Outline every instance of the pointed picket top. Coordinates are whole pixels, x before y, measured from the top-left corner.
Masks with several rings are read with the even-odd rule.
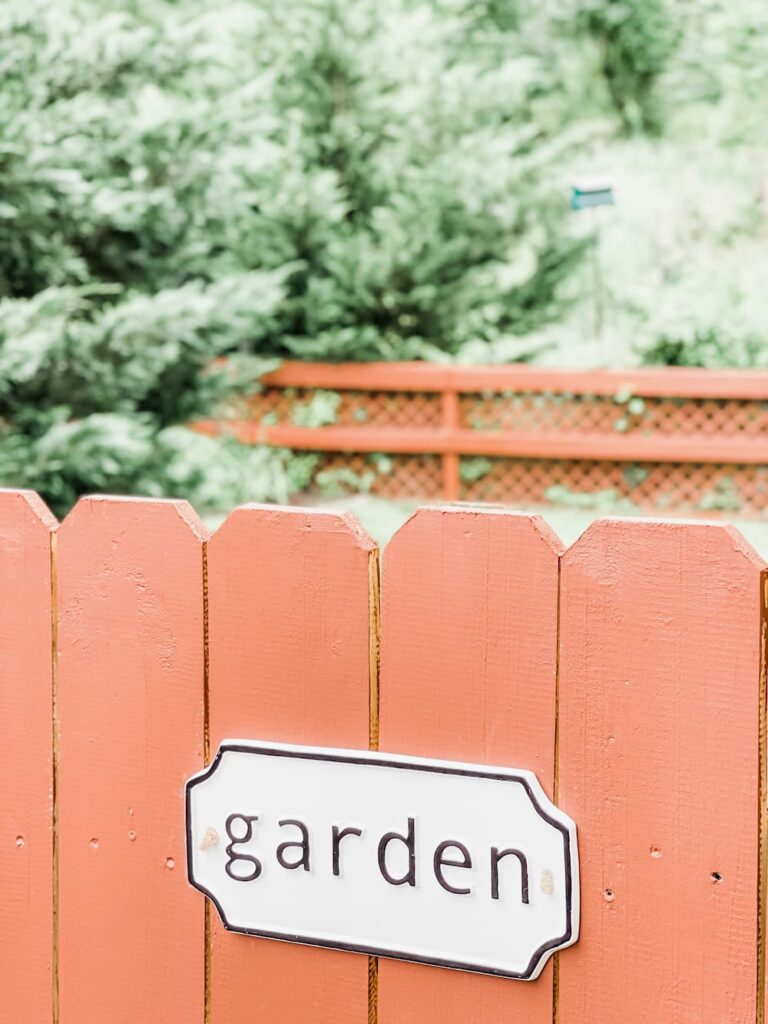
[[[514,521],[520,529],[520,522],[525,522],[532,538],[537,537],[557,555],[561,555],[565,549],[565,545],[543,516],[538,514],[492,506],[456,503],[450,504],[426,504],[414,510],[402,525],[395,531],[385,549],[384,554],[385,559],[390,548],[403,540],[411,533],[413,523],[429,520],[430,524],[439,524],[445,516],[446,526],[456,521],[453,517],[461,517],[468,529],[475,520],[480,524],[489,517],[498,517],[508,521]]]
[[[286,506],[261,503],[246,503],[233,509],[215,531],[212,539],[215,544],[231,530],[239,528],[247,523],[249,530],[257,520],[266,529],[292,533],[315,532],[328,535],[347,535],[353,538],[356,545],[366,552],[374,551],[378,546],[353,515],[347,512],[299,506]]]
[[[65,530],[73,528],[73,524],[79,524],[84,517],[90,517],[92,521],[98,516],[106,516],[123,521],[126,525],[133,521],[140,525],[144,517],[149,515],[168,525],[174,517],[184,524],[196,539],[203,541],[208,540],[209,532],[193,507],[185,499],[172,499],[126,496],[102,495],[87,495],[80,498],[62,521],[60,529]]]
[[[624,539],[628,536],[636,537],[639,544],[647,538],[650,543],[666,543],[672,537],[678,538],[679,543],[690,547],[700,545],[700,554],[723,556],[728,552],[739,553],[753,569],[765,569],[768,564],[743,535],[735,525],[717,520],[691,519],[669,519],[650,517],[606,517],[595,519],[564,552],[565,558],[577,557],[594,543],[609,543],[615,539]]]
[[[0,518],[5,519],[14,518],[20,514],[25,518],[39,522],[47,531],[52,532],[58,528],[58,521],[46,504],[35,491],[27,489],[0,488]]]

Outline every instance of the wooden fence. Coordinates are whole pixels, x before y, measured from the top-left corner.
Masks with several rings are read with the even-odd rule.
[[[532,1024],[760,1024],[764,1021],[765,859],[765,566],[734,529],[715,523],[597,521],[568,551],[536,515],[441,506],[422,509],[397,533],[385,552],[380,589],[378,549],[351,518],[337,513],[252,506],[236,509],[211,538],[185,502],[84,498],[59,527],[34,494],[3,491],[0,495],[0,646],[0,883],[3,911],[0,951],[1,1019],[16,1024],[229,1024],[254,1020],[262,1024],[481,1024],[517,1020]],[[397,752],[530,768],[579,828],[583,928],[578,944],[558,955],[536,982],[524,983],[229,934],[185,878],[183,785],[226,735]]]
[[[264,380],[265,388],[234,421],[198,423],[197,428],[213,434],[225,428],[246,442],[324,452],[323,467],[332,473],[341,469],[387,497],[502,502],[521,506],[612,497],[645,511],[693,514],[736,513],[759,516],[768,506],[768,373],[671,368],[580,372],[521,366],[495,367],[438,366],[424,363],[324,364],[288,362]],[[313,396],[323,389],[340,395],[332,423],[307,426],[305,412]]]

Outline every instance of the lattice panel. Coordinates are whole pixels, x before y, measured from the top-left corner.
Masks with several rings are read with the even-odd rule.
[[[584,462],[514,459],[488,459],[489,471],[479,479],[462,485],[462,499],[472,501],[499,502],[521,506],[555,504],[589,505],[589,498],[598,498],[608,506],[611,500],[621,504],[621,511],[631,511],[630,505],[641,511],[661,514],[712,515],[724,514],[761,515],[768,507],[768,467],[703,464]]]
[[[461,500],[530,507],[552,504],[588,507],[598,501],[608,513],[613,502],[619,510],[695,516],[762,515],[768,507],[768,467],[695,464],[588,462],[500,458],[487,460],[488,470],[480,479],[462,484]],[[323,490],[330,493],[354,493],[361,489],[391,499],[433,500],[442,498],[442,465],[438,456],[403,455],[375,456],[359,454],[328,453],[323,459],[319,480]]]
[[[768,434],[768,402],[732,400],[694,399],[616,397],[557,393],[463,394],[459,399],[461,427],[482,430],[513,430],[590,433],[640,432],[646,435],[760,436]],[[347,391],[334,393],[340,396],[333,423],[343,426],[435,427],[441,426],[441,398],[439,394]],[[318,392],[313,389],[268,389],[249,399],[250,416],[257,422],[298,423]]]
[[[636,431],[644,434],[681,435],[757,436],[768,432],[768,402],[731,400],[655,398],[636,398],[619,392],[618,397],[553,393],[487,394],[462,395],[460,399],[461,426],[481,430],[525,430],[545,432],[609,433]]]
[[[464,457],[462,463],[461,499],[534,507],[554,503],[584,507],[597,502],[608,511],[614,500],[622,511],[636,510],[661,514],[765,516],[768,505],[768,468],[763,466],[608,462]],[[611,435],[636,433],[658,437],[660,446],[668,436],[706,437],[768,437],[768,402],[753,400],[638,398],[620,391],[614,397],[565,393],[488,393],[459,395],[460,426],[466,429]],[[315,389],[271,388],[249,400],[248,415],[257,422],[318,426],[325,423],[361,429],[380,427],[436,428],[442,425],[442,398],[436,393],[341,391],[330,401]],[[329,453],[324,456],[320,486],[335,492],[366,490],[390,498],[436,499],[443,496],[444,476],[440,455],[374,455]],[[327,412],[318,423],[311,412],[319,407]]]
[[[391,499],[439,499],[442,495],[442,463],[439,457],[431,455],[388,455],[384,458],[363,454],[328,453],[323,456],[322,466],[315,480],[327,492],[350,493],[363,490]]]
[[[343,426],[435,427],[441,424],[441,398],[438,394],[345,391],[332,393],[339,396],[339,403],[335,411],[334,425]],[[313,389],[268,389],[249,399],[250,417],[257,422],[264,422],[265,416],[268,423],[301,424],[317,392]]]

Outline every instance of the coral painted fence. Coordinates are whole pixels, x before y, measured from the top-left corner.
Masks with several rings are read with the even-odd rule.
[[[526,366],[442,366],[424,363],[339,364],[287,362],[263,380],[264,388],[232,421],[197,423],[196,428],[212,434],[227,430],[247,442],[323,452],[322,466],[331,480],[368,487],[386,497],[501,502],[520,506],[619,499],[628,507],[659,513],[760,515],[768,506],[768,372],[657,368],[616,371],[573,371]],[[335,412],[318,423],[312,417],[312,400],[325,391],[337,396]]]
[[[516,1019],[531,1024],[763,1024],[765,979],[765,566],[736,532],[720,523],[599,520],[567,551],[538,516],[487,509],[428,507],[417,512],[386,548],[380,581],[378,550],[353,519],[337,513],[255,506],[237,508],[211,538],[186,503],[98,497],[83,499],[60,526],[33,493],[0,492],[0,652],[0,887],[4,916],[0,940],[0,1020],[28,1024],[232,1024],[250,1020],[265,1024],[479,1024]],[[386,751],[529,768],[579,828],[582,888],[582,937],[529,984],[229,934],[185,877],[183,781],[208,761],[221,738],[232,736]]]

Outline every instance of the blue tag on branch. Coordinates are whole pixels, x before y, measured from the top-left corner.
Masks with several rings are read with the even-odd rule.
[[[572,184],[571,207],[574,211],[593,207],[616,204],[612,183],[603,179],[599,180],[585,180]]]

